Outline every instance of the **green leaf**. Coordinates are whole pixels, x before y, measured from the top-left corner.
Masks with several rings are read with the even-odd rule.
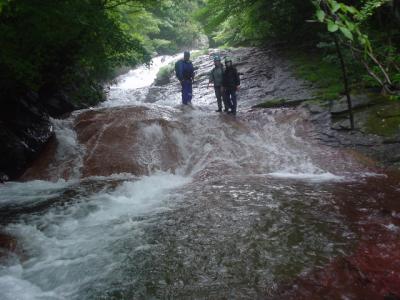
[[[349,30],[353,31],[354,30],[356,26],[355,23],[351,22],[347,20],[345,20],[346,26],[347,26]]]
[[[357,14],[359,13],[357,9],[355,7],[351,6],[346,6],[347,11],[351,13],[352,14]]]
[[[354,37],[353,39],[353,35],[352,33],[348,28],[344,27],[341,27],[339,28],[341,32],[342,32],[344,36],[353,41]]]
[[[332,4],[332,8],[331,9],[332,13],[336,13],[341,7],[341,6],[338,2],[334,1],[332,1],[331,4]]]
[[[318,22],[323,22],[325,18],[325,12],[319,9],[316,13],[317,19],[320,21]]]
[[[330,20],[329,20],[327,25],[328,29],[328,31],[334,33],[332,32],[336,32],[339,28],[339,26]]]
[[[358,39],[360,44],[364,46],[365,46],[366,42],[367,42],[365,38],[363,36],[359,36],[359,38]]]

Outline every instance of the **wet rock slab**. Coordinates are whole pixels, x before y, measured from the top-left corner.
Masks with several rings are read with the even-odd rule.
[[[172,113],[164,109],[151,109],[143,107],[131,107],[122,109],[118,108],[96,111],[90,111],[80,114],[76,122],[75,128],[77,132],[79,142],[87,149],[83,164],[82,177],[95,176],[107,176],[118,173],[129,173],[137,175],[147,174],[154,168],[165,170],[174,168],[179,160],[173,141],[169,139],[170,135],[164,135],[163,131],[172,131],[174,126],[180,126],[170,121]]]
[[[2,250],[10,251],[12,252],[16,250],[17,244],[17,240],[14,238],[10,236],[3,233],[0,233],[0,256],[1,258]]]

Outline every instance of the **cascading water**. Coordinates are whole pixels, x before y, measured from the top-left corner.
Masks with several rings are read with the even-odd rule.
[[[121,81],[110,89],[109,100],[97,108],[76,113],[67,120],[54,122],[58,141],[57,149],[44,168],[38,167],[52,181],[34,180],[0,186],[1,233],[17,239],[17,249],[0,251],[0,299],[76,299],[211,298],[264,298],[275,294],[279,284],[326,263],[333,258],[350,252],[359,233],[351,222],[352,210],[343,208],[339,191],[350,193],[355,189],[363,196],[363,188],[370,178],[379,178],[341,151],[319,146],[308,140],[309,124],[300,112],[289,110],[265,111],[248,109],[254,101],[249,95],[250,75],[244,73],[239,117],[214,114],[215,105],[212,91],[206,89],[208,71],[212,67],[209,58],[204,56],[195,61],[198,68],[197,80],[194,86],[194,108],[179,106],[179,86],[176,82],[162,87],[150,86],[159,67],[175,58],[158,59],[151,69],[139,68],[121,77]],[[364,196],[356,197],[357,209],[364,209]],[[389,224],[392,231],[397,225]]]

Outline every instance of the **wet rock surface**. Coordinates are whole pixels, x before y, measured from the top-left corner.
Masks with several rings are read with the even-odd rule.
[[[4,174],[3,178],[14,180],[21,176],[30,164],[41,155],[42,150],[46,148],[46,144],[50,141],[54,134],[51,122],[51,117],[58,118],[78,108],[70,102],[67,92],[59,91],[57,92],[39,94],[32,92],[27,93],[19,98],[5,98],[0,115],[0,173]]]
[[[0,260],[3,253],[2,252],[8,251],[12,252],[16,250],[17,246],[17,240],[14,238],[8,235],[1,233],[0,234]]]
[[[341,256],[333,260],[324,267],[315,269],[301,276],[289,284],[281,286],[277,299],[367,299],[400,299],[400,243],[398,238],[400,222],[400,203],[396,195],[391,195],[390,188],[398,184],[400,178],[398,173],[388,173],[383,184],[378,178],[370,178],[366,180],[366,185],[353,184],[354,193],[358,195],[357,199],[340,188],[336,190],[337,196],[344,200],[341,205],[341,211],[353,221],[353,227],[358,233],[360,241],[349,256]],[[381,199],[374,203],[373,199]]]
[[[386,120],[390,120],[391,117],[398,117],[399,113],[393,112],[390,113],[385,110],[378,110],[383,105],[375,100],[376,96],[372,97],[368,95],[358,95],[354,97],[354,113],[355,129],[350,131],[350,122],[348,118],[348,113],[347,104],[343,98],[329,108],[319,105],[310,103],[306,103],[301,106],[310,112],[310,118],[315,125],[315,129],[314,138],[323,144],[335,147],[354,149],[376,160],[382,165],[386,167],[399,169],[400,165],[400,153],[399,149],[400,143],[400,123],[397,124],[397,133],[394,125],[390,124],[395,129],[387,135],[371,133],[371,122],[375,125],[379,117],[384,127]]]
[[[79,142],[88,150],[83,158],[82,177],[95,176],[109,176],[116,173],[129,173],[137,175],[144,175],[154,171],[153,167],[162,170],[174,170],[179,162],[179,154],[176,147],[176,143],[173,139],[173,130],[182,126],[178,123],[173,121],[173,110],[159,109],[151,109],[144,107],[133,107],[131,108],[118,108],[96,111],[90,111],[80,114],[75,125]]]
[[[399,149],[400,141],[400,112],[396,105],[389,103],[379,95],[373,94],[358,94],[352,96],[353,111],[355,126],[355,130],[350,130],[350,123],[348,115],[348,107],[346,97],[327,103],[307,99],[290,101],[285,99],[276,100],[255,106],[265,107],[266,106],[270,109],[290,107],[299,107],[298,110],[305,110],[309,114],[308,119],[315,125],[310,137],[322,144],[332,147],[357,150],[375,160],[382,166],[396,169],[400,169],[400,153]]]
[[[3,105],[0,115],[0,173],[2,173],[4,178],[14,179],[21,175],[29,163],[35,159],[44,145],[50,138],[53,134],[48,114],[45,111],[37,95],[32,93],[15,100],[16,99],[9,100],[5,99]]]

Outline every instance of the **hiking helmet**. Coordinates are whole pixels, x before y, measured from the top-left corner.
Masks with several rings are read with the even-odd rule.
[[[233,62],[231,58],[228,56],[226,57],[225,58],[225,63],[231,62],[232,63]]]
[[[221,57],[218,55],[214,55],[214,62],[219,61],[220,62],[221,61]]]

